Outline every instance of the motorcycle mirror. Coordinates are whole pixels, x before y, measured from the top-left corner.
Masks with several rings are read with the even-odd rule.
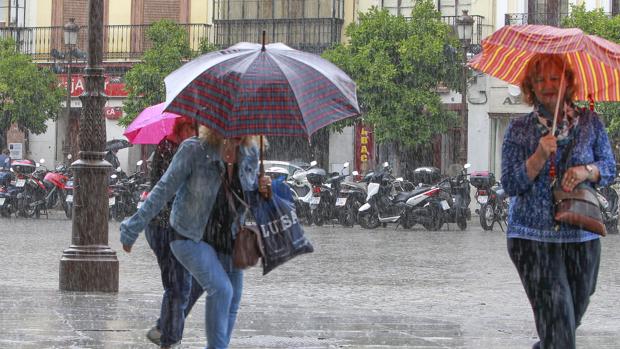
[[[37,161],[36,166],[37,168],[41,166],[42,165],[38,162]]]
[[[343,168],[348,168],[350,164],[349,162],[345,162],[343,165]]]
[[[310,166],[312,167],[317,165],[318,164],[317,161],[314,160],[310,162]]]
[[[116,174],[112,174],[110,177],[110,178],[115,179],[117,178],[117,175]]]
[[[388,162],[384,162],[383,165],[384,168],[386,168],[390,165],[389,164]]]
[[[466,163],[463,167],[465,168],[463,169],[467,169],[471,167],[471,164],[470,163]]]
[[[67,157],[67,159],[71,160],[72,158],[72,154],[68,154]]]
[[[354,176],[358,176],[359,175],[358,171],[352,171],[352,175]]]
[[[44,164],[45,163],[45,159],[43,158],[42,157],[39,161],[40,164]]]
[[[122,168],[120,166],[116,168],[116,172],[122,172]]]
[[[139,160],[136,164],[136,166],[141,166],[143,164],[143,160]]]

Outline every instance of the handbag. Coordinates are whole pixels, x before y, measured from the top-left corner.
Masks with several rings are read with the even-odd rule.
[[[603,236],[607,234],[601,211],[601,207],[595,190],[587,184],[581,183],[570,192],[566,192],[561,188],[560,181],[556,179],[552,192],[554,200],[554,217],[555,221],[572,225]],[[573,139],[563,154],[559,167],[565,169],[561,172],[564,173],[567,167],[567,160],[576,142],[577,134]]]
[[[232,247],[233,267],[240,269],[246,269],[250,267],[255,266],[263,255],[262,245],[260,235],[260,231],[256,225],[249,225],[241,224],[240,217],[237,213],[234,203],[233,194],[238,201],[245,206],[247,211],[248,205],[239,196],[230,189],[228,181],[224,178],[222,178],[222,183],[226,196],[226,200],[229,206],[230,212],[236,213],[236,221],[239,228]]]

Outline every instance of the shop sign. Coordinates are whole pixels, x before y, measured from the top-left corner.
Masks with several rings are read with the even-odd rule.
[[[109,97],[127,97],[127,92],[125,89],[125,84],[122,77],[114,76],[110,76],[106,75],[104,83],[105,94]],[[84,79],[82,75],[72,75],[71,78],[72,82],[71,91],[71,97],[78,97],[84,92],[85,88],[85,83]],[[67,86],[67,75],[58,75],[59,87],[60,87],[66,90]]]
[[[111,120],[118,120],[123,115],[122,108],[123,107],[104,107],[104,115],[106,119]]]
[[[374,142],[372,129],[369,125],[365,125],[359,122],[355,127],[355,169],[361,173],[368,171],[373,163],[374,156],[373,152],[374,148]]]

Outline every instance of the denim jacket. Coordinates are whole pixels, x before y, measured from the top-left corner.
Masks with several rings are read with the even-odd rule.
[[[535,152],[542,134],[536,126],[535,116],[531,113],[511,121],[505,136],[502,151],[502,175],[501,182],[506,192],[511,198],[509,208],[508,227],[507,232],[508,238],[519,238],[544,242],[560,243],[581,242],[592,240],[600,236],[570,225],[561,224],[556,231],[556,223],[553,218],[554,209],[551,185],[552,181],[549,174],[550,160],[546,162],[537,177],[531,180],[527,177],[526,160]],[[596,114],[592,112],[584,112],[579,119],[579,129],[576,135],[575,144],[567,162],[569,167],[594,163],[600,171],[600,179],[597,185],[604,186],[612,183],[615,177],[615,160],[605,128]],[[560,161],[568,145],[559,145],[555,155],[557,180],[561,180]]]
[[[120,241],[125,245],[133,245],[139,234],[176,193],[171,212],[170,223],[178,234],[197,242],[201,240],[219,189],[221,182],[222,159],[218,151],[211,146],[202,142],[195,136],[184,141],[176,152],[170,165],[160,180],[150,192],[147,199],[138,211],[132,216],[123,221],[120,227],[121,236]],[[253,191],[258,189],[258,146],[246,147],[240,146],[238,154],[239,178],[244,191]],[[233,237],[237,229],[236,224],[233,228]]]

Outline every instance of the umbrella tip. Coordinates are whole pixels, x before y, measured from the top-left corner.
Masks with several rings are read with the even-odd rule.
[[[266,36],[266,32],[264,29],[262,32],[262,46],[261,51],[265,51],[265,46]]]

